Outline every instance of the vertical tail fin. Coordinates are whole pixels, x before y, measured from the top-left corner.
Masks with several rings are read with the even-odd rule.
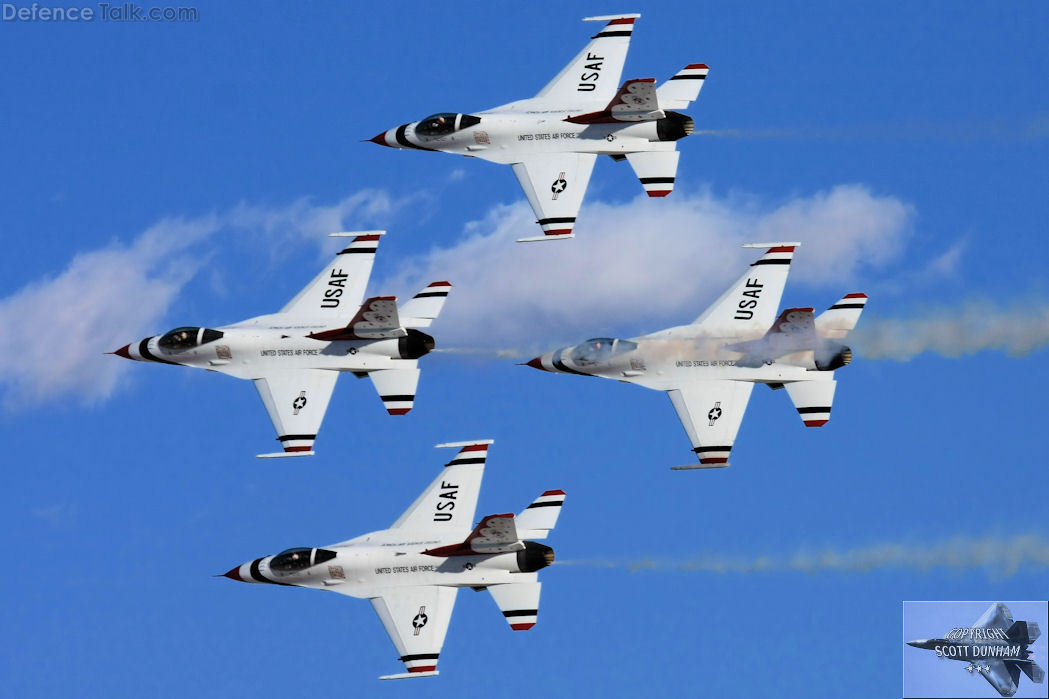
[[[517,516],[517,530],[521,539],[545,539],[555,527],[566,495],[563,490],[547,490]]]
[[[850,293],[819,315],[815,320],[816,329],[819,335],[824,338],[841,339],[854,329],[867,302],[868,298],[865,293]]]

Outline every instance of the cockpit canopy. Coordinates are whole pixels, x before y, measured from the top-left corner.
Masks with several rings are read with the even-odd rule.
[[[291,548],[280,553],[272,558],[269,565],[271,570],[279,572],[292,572],[304,570],[310,567],[330,560],[336,557],[336,552],[317,548]]]
[[[569,357],[577,365],[587,365],[606,360],[615,355],[631,351],[637,348],[637,343],[631,341],[611,338],[593,338],[572,348]]]
[[[428,137],[436,137],[446,135],[460,129],[469,127],[480,123],[481,119],[473,115],[452,113],[438,113],[427,117],[419,122],[415,128],[416,134]]]
[[[167,350],[182,350],[191,348],[220,339],[224,334],[220,331],[197,327],[185,326],[174,329],[162,336],[157,342],[160,347]]]

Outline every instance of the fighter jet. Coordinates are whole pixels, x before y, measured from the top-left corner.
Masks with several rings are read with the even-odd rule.
[[[185,326],[122,347],[112,353],[131,360],[195,367],[253,381],[274,426],[284,451],[257,455],[261,458],[314,455],[313,445],[340,372],[350,372],[359,378],[369,377],[390,415],[404,415],[412,409],[420,373],[417,360],[433,349],[435,339],[418,328],[428,328],[441,311],[452,284],[436,280],[400,307],[394,296],[375,296],[362,301],[382,231],[331,233],[331,237],[353,238],[321,272],[277,313],[260,316],[218,328]]]
[[[829,421],[836,383],[833,372],[851,362],[853,352],[841,342],[856,325],[868,296],[851,292],[816,318],[812,308],[788,308],[775,317],[795,248],[801,244],[793,241],[743,245],[748,248],[768,248],[719,299],[692,323],[630,339],[596,338],[531,359],[526,365],[546,371],[609,378],[667,392],[699,459],[699,465],[675,466],[675,470],[728,467],[729,456],[755,383],[786,391],[807,427],[820,427]]]
[[[565,498],[563,490],[547,490],[519,514],[491,514],[472,527],[490,439],[437,445],[460,448],[457,454],[391,527],[322,548],[294,548],[237,566],[223,575],[237,581],[314,588],[370,600],[408,672],[383,676],[379,679],[397,679],[438,675],[437,665],[459,588],[489,591],[503,617],[516,632],[530,629],[536,624],[541,586],[536,572],[554,562],[554,549],[532,540],[543,539],[554,529]]]
[[[942,638],[908,641],[907,645],[922,649],[935,650],[938,657],[967,662],[966,670],[970,673],[978,672],[1004,697],[1012,696],[1017,692],[1021,669],[1034,683],[1043,683],[1045,672],[1031,657],[1034,653],[1027,648],[1041,636],[1037,622],[1014,621],[1011,612],[1005,604],[995,602],[970,628],[955,628]]]
[[[675,142],[693,133],[693,118],[672,110],[686,109],[698,96],[709,69],[702,62],[688,65],[657,88],[654,78],[631,79],[618,86],[637,14],[585,17],[584,21],[607,22],[581,51],[536,96],[471,114],[444,112],[388,130],[369,140],[393,148],[448,152],[511,165],[545,234],[517,241],[561,240],[573,237],[574,224],[597,157],[602,154],[630,164],[649,197],[664,197],[673,190],[679,157]]]

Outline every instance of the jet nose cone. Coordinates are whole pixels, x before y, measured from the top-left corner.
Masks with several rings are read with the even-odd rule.
[[[386,133],[385,131],[368,140],[379,145],[390,147],[390,144],[386,140]]]
[[[223,574],[223,576],[236,581],[245,582],[239,573],[241,566],[237,566]]]
[[[112,354],[122,357],[126,359],[132,359],[129,350],[130,345],[128,344],[111,353]]]
[[[543,370],[546,371],[542,364],[542,357],[538,356],[534,358],[523,364],[539,370]]]

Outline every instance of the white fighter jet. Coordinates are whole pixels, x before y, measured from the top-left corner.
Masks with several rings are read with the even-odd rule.
[[[314,455],[313,445],[340,372],[352,372],[357,378],[369,377],[390,415],[404,415],[412,409],[420,373],[417,360],[434,348],[434,338],[418,329],[427,328],[440,313],[452,285],[446,281],[434,281],[401,307],[393,296],[375,296],[362,301],[382,231],[330,234],[353,239],[321,272],[277,313],[260,316],[215,329],[189,325],[124,346],[112,353],[128,359],[194,367],[253,381],[285,451],[258,455],[262,457]]]
[[[554,550],[532,539],[545,539],[556,523],[566,494],[560,490],[547,490],[519,514],[492,514],[472,527],[490,439],[437,445],[441,447],[461,447],[458,453],[391,527],[322,548],[295,548],[243,564],[223,574],[236,581],[314,588],[370,600],[408,672],[384,676],[379,679],[397,679],[438,675],[436,668],[459,588],[487,589],[513,631],[529,630],[536,624],[541,585],[536,572],[554,562]]]
[[[576,57],[534,97],[475,113],[440,113],[384,132],[369,140],[378,144],[395,148],[450,152],[512,166],[545,235],[521,239],[517,242],[573,238],[573,229],[597,156],[605,154],[617,161],[627,160],[649,196],[662,197],[673,191],[679,156],[675,142],[694,132],[693,118],[672,110],[685,109],[697,98],[709,68],[704,64],[690,64],[657,88],[654,78],[633,79],[619,84],[637,13],[584,18],[607,23]]]
[[[775,316],[797,243],[778,242],[745,245],[768,250],[720,298],[692,323],[631,339],[597,338],[533,358],[526,365],[542,370],[609,378],[667,392],[699,458],[700,465],[679,466],[674,469],[725,468],[754,385],[763,384],[773,389],[784,389],[807,427],[820,427],[829,421],[836,384],[833,371],[850,363],[853,353],[842,341],[856,324],[868,298],[864,293],[850,293],[817,317],[811,308],[790,308]]]

